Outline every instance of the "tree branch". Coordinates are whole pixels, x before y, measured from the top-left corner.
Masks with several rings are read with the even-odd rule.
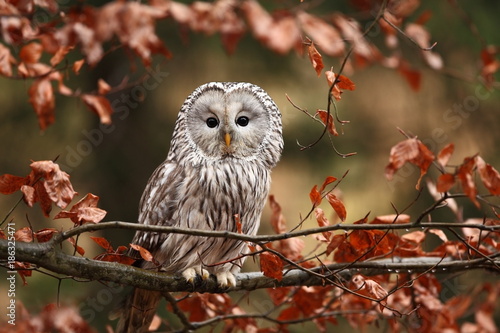
[[[334,270],[337,276],[345,280],[356,274],[375,275],[391,272],[420,272],[430,269],[452,272],[468,271],[472,269],[485,269],[496,270],[500,262],[500,258],[483,258],[468,260],[455,260],[450,258],[430,257],[408,258],[394,258],[352,263],[347,270],[344,262],[311,269],[315,273],[325,274],[323,278],[297,269],[286,271],[281,282],[265,276],[261,272],[241,273],[236,275],[237,286],[227,289],[222,289],[218,286],[214,277],[192,285],[188,283],[180,276],[142,269],[117,263],[100,261],[66,254],[57,246],[52,246],[48,243],[34,243],[16,242],[15,249],[16,261],[31,263],[52,272],[76,278],[113,282],[151,290],[178,292],[176,291],[223,293],[230,291],[247,290],[292,286],[303,286],[324,285],[327,278],[333,274],[327,273]],[[0,259],[6,260],[9,256],[8,252],[9,242],[5,240],[0,240]]]

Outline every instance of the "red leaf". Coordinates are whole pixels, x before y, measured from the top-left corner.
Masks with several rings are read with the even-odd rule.
[[[3,44],[0,44],[0,74],[7,77],[11,77],[12,75],[12,64],[15,64],[15,59],[11,54],[11,52],[9,48],[4,46]]]
[[[346,210],[344,205],[342,201],[336,197],[333,193],[328,193],[326,197],[328,201],[339,217],[341,221],[345,221],[346,217]]]
[[[51,161],[37,161],[30,164],[30,166],[33,171],[35,179],[42,177],[46,180],[43,182],[44,188],[50,199],[53,202],[60,208],[65,208],[72,200],[77,193],[73,189],[72,185],[69,179],[69,175],[65,172],[61,170],[59,166]]]
[[[446,146],[438,153],[437,157],[437,161],[441,166],[446,167],[450,158],[454,151],[454,145],[455,144],[451,143]]]
[[[73,46],[61,46],[50,60],[50,63],[53,67],[60,63],[61,61],[65,59],[66,55],[75,47]]]
[[[82,60],[75,61],[73,64],[72,69],[75,74],[79,74],[79,72],[81,68],[84,64],[85,63],[85,59],[80,59]]]
[[[338,234],[338,235],[333,236],[330,242],[327,247],[326,252],[326,254],[327,256],[340,246],[346,239],[346,236],[342,234]]]
[[[391,180],[395,172],[403,166],[407,162],[411,163],[419,167],[421,172],[419,180],[417,181],[416,188],[419,189],[419,185],[422,178],[426,173],[429,167],[434,160],[434,156],[430,150],[419,140],[415,138],[411,138],[400,142],[391,148],[389,163],[385,170],[386,179]]]
[[[335,57],[342,55],[345,50],[345,44],[340,34],[337,29],[323,20],[317,17],[300,10],[297,12],[296,17],[298,20],[301,27],[304,31],[325,54]]]
[[[150,262],[154,262],[154,259],[152,254],[146,249],[138,245],[134,244],[130,244],[130,247],[139,252],[142,258],[147,261]]]
[[[36,192],[34,187],[27,185],[23,185],[21,188],[21,190],[23,194],[23,199],[25,202],[29,207],[33,207],[33,206],[36,201]]]
[[[276,280],[281,281],[283,276],[283,263],[279,257],[272,253],[266,252],[262,252],[264,253],[260,253],[260,264],[261,270],[265,276],[276,279]]]
[[[53,235],[59,231],[53,228],[45,228],[36,232],[34,235],[37,240],[37,241],[41,243],[49,241],[53,236]]]
[[[324,216],[324,212],[321,208],[317,207],[315,210],[315,216],[318,223],[319,227],[323,227],[331,225],[330,224],[330,223],[326,217]],[[327,231],[323,232],[322,233],[325,238],[327,240],[325,241],[329,241],[331,236],[331,232]]]
[[[29,181],[27,177],[20,177],[8,174],[5,174],[0,176],[0,193],[5,194],[11,194],[21,189],[22,186],[26,184]]]
[[[34,81],[28,91],[29,97],[29,101],[32,105],[37,115],[40,127],[43,131],[45,129],[55,121],[54,111],[55,103],[55,99],[52,84],[48,78],[42,78]]]
[[[99,116],[100,120],[102,124],[111,124],[111,115],[113,111],[112,107],[108,99],[103,96],[93,95],[87,94],[83,94],[81,98],[86,105]]]
[[[62,211],[54,217],[54,219],[65,218],[69,218],[76,224],[80,225],[84,223],[98,223],[104,218],[107,213],[106,211],[96,207],[100,198],[90,193],[89,193],[87,195],[74,205],[72,207],[70,211]]]
[[[400,63],[398,69],[399,73],[406,79],[413,91],[418,91],[420,90],[421,78],[421,73],[418,71],[411,69],[409,65],[404,61],[400,61]]]
[[[74,247],[76,249],[77,253],[78,253],[83,256],[85,254],[85,250],[81,247],[77,245],[75,239],[72,237],[71,236],[68,240]]]
[[[319,205],[321,202],[322,201],[321,194],[317,189],[317,185],[314,185],[309,195],[312,203],[315,207]]]
[[[335,136],[339,135],[337,131],[336,130],[334,122],[333,117],[330,113],[330,116],[327,111],[318,109],[316,113],[325,126],[327,126],[327,129],[329,133]]]
[[[33,240],[33,233],[30,227],[24,227],[20,229],[19,229],[15,232],[14,236],[17,241],[24,242],[32,242]]]
[[[241,221],[239,215],[240,214],[235,214],[234,217],[235,223],[237,228],[237,232],[241,234],[242,232],[242,226]]]
[[[293,261],[297,261],[301,259],[302,259],[302,254],[301,254],[305,246],[304,242],[302,239],[296,238],[287,238],[289,239],[284,239],[279,241],[279,249],[282,254],[289,259]]]
[[[490,88],[495,80],[495,74],[500,68],[500,63],[495,57],[498,51],[495,46],[488,46],[481,51],[481,57],[483,65],[481,70],[481,74],[485,81],[488,88]]]
[[[476,165],[481,179],[484,185],[492,195],[500,195],[500,173],[493,167],[489,164],[484,161],[480,156],[476,156]]]
[[[111,245],[108,240],[102,237],[90,237],[90,238],[109,253],[113,251],[113,247]]]
[[[286,221],[284,217],[281,212],[281,207],[277,202],[275,199],[274,195],[270,195],[269,198],[270,207],[272,212],[271,217],[271,224],[276,234],[281,234],[287,231],[286,225]]]
[[[466,157],[462,165],[460,165],[456,173],[456,176],[460,182],[464,192],[475,205],[477,207],[481,206],[480,205],[476,198],[477,193],[477,189],[474,183],[473,177],[472,173],[475,165],[475,157]]]
[[[308,47],[308,51],[309,59],[311,62],[318,76],[318,78],[321,74],[322,70],[324,66],[321,55],[316,48],[313,42],[311,42],[311,43]]]
[[[42,45],[36,42],[32,42],[22,47],[19,56],[22,62],[29,64],[33,64],[38,63],[42,54],[43,50],[43,49]]]
[[[453,174],[449,174],[445,173],[447,174],[442,174],[438,177],[436,186],[436,190],[441,193],[443,193],[448,191],[452,188],[455,183],[455,177]]]
[[[327,82],[330,87],[336,82],[331,91],[332,96],[337,100],[341,100],[341,95],[343,92],[343,90],[351,90],[351,91],[355,90],[355,85],[350,79],[345,76],[341,75],[340,75],[337,80],[337,74],[331,71],[326,71],[325,74],[327,81]]]

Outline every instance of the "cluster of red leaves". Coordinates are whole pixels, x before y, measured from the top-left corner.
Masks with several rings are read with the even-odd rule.
[[[63,333],[68,332],[91,333],[95,333],[96,332],[85,320],[80,314],[78,308],[71,306],[58,306],[55,304],[47,304],[40,313],[36,315],[30,314],[24,305],[20,300],[16,300],[16,310],[15,327],[4,322],[0,328],[0,333],[19,332],[46,332]]]
[[[68,174],[60,169],[59,165],[51,161],[35,161],[30,164],[31,172],[25,177],[16,176],[9,174],[0,175],[0,193],[5,194],[11,194],[21,190],[23,195],[23,199],[28,206],[31,207],[38,202],[44,215],[48,217],[52,209],[52,202],[64,210],[78,193],[74,191]],[[77,203],[73,205],[70,211],[62,211],[54,217],[55,219],[62,218],[70,218],[77,225],[84,223],[96,223],[102,220],[106,214],[104,210],[97,208],[99,197],[89,193]]]
[[[115,250],[111,245],[108,240],[102,237],[89,237],[96,243],[105,250],[105,253],[100,254],[93,258],[97,260],[122,263],[122,264],[129,265],[133,264],[136,260],[132,258],[127,255],[128,249],[126,246],[120,246]]]
[[[55,0],[40,1],[7,1],[1,8],[3,17],[0,31],[4,39],[4,44],[0,44],[0,76],[34,79],[28,92],[42,130],[54,122],[55,92],[67,96],[75,96],[99,116],[102,123],[110,123],[112,108],[105,96],[107,92],[100,89],[97,93],[81,93],[66,86],[62,81],[66,78],[60,65],[68,62],[68,54],[79,52],[84,58],[73,63],[73,71],[77,75],[83,65],[95,66],[106,54],[114,49],[114,41],[137,55],[146,66],[150,66],[154,53],[170,58],[171,54],[154,30],[158,20],[171,19],[181,26],[181,32],[192,31],[209,35],[219,33],[224,47],[228,53],[233,53],[244,34],[249,32],[266,47],[279,54],[285,54],[293,50],[303,55],[305,44],[314,68],[319,75],[324,67],[322,57],[317,48],[327,56],[336,57],[345,57],[347,43],[352,44],[353,60],[348,59],[347,68],[360,67],[374,63],[398,70],[416,91],[420,85],[420,73],[410,67],[398,48],[397,28],[422,48],[422,57],[432,69],[442,69],[442,58],[430,50],[430,35],[424,26],[431,13],[425,12],[413,22],[406,22],[409,16],[418,9],[419,0],[390,1],[381,18],[376,22],[384,35],[386,46],[393,55],[386,56],[371,42],[367,39],[362,28],[363,24],[351,17],[338,13],[320,17],[306,12],[303,7],[280,9],[269,12],[256,1],[219,0],[212,2],[196,1],[188,5],[180,2],[153,0],[146,4],[116,0],[97,8],[83,3],[61,12]],[[482,75],[490,86],[499,67],[496,47],[490,47],[482,51],[483,68]],[[332,92],[335,98],[340,98],[340,92],[342,79]],[[39,11],[46,13],[44,20],[36,21]],[[47,64],[40,61],[43,54],[51,56]],[[58,88],[54,91],[53,82],[57,82]],[[379,6],[373,2],[370,6]],[[376,11],[375,7],[368,10]]]

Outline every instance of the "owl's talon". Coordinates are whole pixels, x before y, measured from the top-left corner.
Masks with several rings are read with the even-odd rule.
[[[216,274],[218,285],[223,288],[231,287],[235,287],[236,285],[236,280],[234,276],[231,272],[227,271],[223,271],[225,272],[220,272]]]
[[[200,266],[196,266],[187,269],[182,272],[182,276],[184,277],[186,281],[192,284],[194,284],[194,282],[198,275],[203,280],[205,280],[209,278],[210,274],[207,270],[204,269]]]

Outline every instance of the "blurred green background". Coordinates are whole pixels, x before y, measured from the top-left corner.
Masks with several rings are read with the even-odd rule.
[[[457,11],[447,2],[425,1],[408,21],[412,21],[426,10],[431,10],[433,15],[426,25],[437,44],[434,50],[443,57],[446,68],[473,81],[428,69],[421,58],[419,49],[400,35],[401,50],[413,67],[423,72],[420,92],[413,91],[397,71],[375,66],[344,73],[356,84],[355,92],[345,92],[337,105],[341,119],[351,122],[337,129],[344,134],[331,140],[341,153],[357,152],[355,156],[343,158],[336,155],[327,137],[309,150],[301,151],[296,143],[307,144],[316,140],[323,128],[290,105],[285,97],[285,93],[298,105],[309,110],[325,109],[328,89],[324,76],[317,77],[308,59],[293,53],[282,57],[266,49],[248,34],[242,39],[233,55],[228,56],[221,46],[219,37],[188,33],[188,42],[180,36],[179,27],[170,20],[160,21],[157,27],[158,34],[175,56],[170,61],[155,56],[152,67],[158,84],[152,89],[143,86],[108,95],[116,110],[111,127],[100,126],[98,118],[75,98],[57,97],[56,123],[41,133],[35,115],[28,101],[29,81],[0,79],[0,172],[23,176],[29,173],[29,160],[48,160],[59,156],[58,161],[69,174],[79,199],[90,192],[101,197],[99,206],[108,212],[105,220],[136,221],[138,202],[150,174],[165,159],[178,110],[189,93],[201,84],[211,81],[247,81],[259,85],[273,97],[283,113],[285,148],[282,160],[273,172],[272,192],[281,206],[291,229],[310,209],[309,192],[313,185],[322,183],[326,176],[340,177],[349,169],[348,175],[339,187],[346,207],[348,223],[357,220],[371,212],[371,216],[394,213],[391,202],[399,209],[406,207],[416,196],[415,184],[420,173],[417,168],[407,168],[392,182],[385,181],[384,172],[391,146],[404,139],[396,127],[416,135],[436,153],[448,143],[453,142],[456,149],[450,163],[459,165],[464,157],[480,153],[487,162],[500,169],[500,158],[497,147],[500,143],[500,94],[496,91],[487,92],[477,79],[481,66],[480,60],[481,44]],[[129,75],[134,81],[146,72],[138,61],[132,65],[126,53],[119,50],[108,55],[94,68],[84,67],[79,75],[69,82],[70,87],[88,91],[95,89],[97,79],[102,78],[113,86]],[[500,45],[499,24],[500,3],[491,1],[459,1],[460,5],[477,26],[480,34],[487,44]],[[18,295],[28,309],[38,312],[46,303],[56,301],[58,280],[36,273],[23,288],[19,282]],[[80,306],[83,312],[91,308],[91,300],[102,294],[103,285],[96,283],[81,284],[66,280],[61,283],[60,300]],[[17,227],[26,227],[28,218],[34,229],[71,227],[71,221],[44,219],[38,208],[25,210],[24,206],[16,209],[12,216]],[[367,23],[367,18],[345,2],[326,2],[310,12],[339,11]],[[98,234],[110,240],[114,246],[128,244],[133,236],[130,232],[114,230]],[[406,212],[415,217],[433,201],[424,189],[421,199]],[[5,215],[19,198],[19,194],[0,197],[0,212]],[[100,248],[85,236],[80,242],[90,258],[101,252]],[[481,213],[464,199],[464,217],[483,217]],[[260,234],[272,233],[267,207],[260,228]],[[434,220],[450,221],[455,217],[443,209],[433,216]],[[96,310],[92,323],[101,326],[106,316],[106,310]],[[325,67],[339,68],[339,59],[324,57]],[[384,51],[383,37],[375,33],[370,39]],[[470,110],[461,115],[453,111],[457,105]],[[304,227],[317,225],[314,220],[308,220]],[[325,206],[326,215],[331,216],[331,211]],[[248,270],[256,268],[249,263]]]

